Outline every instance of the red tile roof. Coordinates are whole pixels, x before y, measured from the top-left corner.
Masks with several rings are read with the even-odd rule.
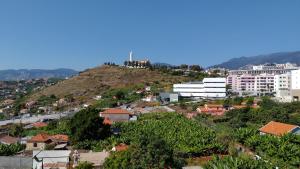
[[[45,142],[49,140],[50,140],[50,136],[48,134],[44,133],[41,133],[37,135],[32,137],[29,141],[28,139],[28,142]]]
[[[109,118],[105,117],[103,123],[104,124],[108,125],[112,125],[112,122]]]
[[[41,133],[31,138],[28,142],[45,142],[51,140],[51,141],[60,142],[67,142],[69,141],[69,137],[66,135],[61,134],[53,135],[49,135],[45,133]]]
[[[54,135],[50,136],[51,139],[55,141],[62,142],[68,142],[69,141],[69,137],[66,135],[60,134],[56,134],[58,135]]]
[[[120,144],[116,146],[115,145],[115,150],[118,151],[123,151],[127,150],[129,146],[123,143]]]
[[[111,108],[109,109],[108,109],[103,112],[100,113],[104,114],[132,114],[130,112],[124,109],[116,108]]]
[[[37,123],[33,123],[32,126],[38,128],[45,127],[49,124],[42,122],[35,122]]]
[[[272,121],[270,122],[258,130],[261,132],[274,135],[279,136],[286,134],[290,132],[297,127],[299,127],[299,126],[288,124]]]
[[[205,105],[203,106],[205,107],[201,107],[197,108],[197,110],[199,113],[203,113],[212,115],[216,115],[218,116],[225,115],[223,114],[227,111],[225,110],[227,109],[223,108],[223,105],[217,105],[207,104]]]

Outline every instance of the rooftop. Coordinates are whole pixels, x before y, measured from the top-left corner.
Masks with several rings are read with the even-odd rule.
[[[49,124],[42,122],[35,122],[37,123],[33,123],[32,126],[38,128],[45,127]]]
[[[102,114],[132,114],[130,112],[124,109],[116,108],[111,108],[109,109],[108,109],[103,112],[100,113]]]
[[[18,142],[20,140],[18,138],[12,137],[8,135],[0,135],[0,142],[6,144],[13,144]]]
[[[297,127],[299,127],[299,126],[288,124],[272,121],[270,122],[258,130],[261,132],[274,135],[279,136],[283,135],[288,133]]]

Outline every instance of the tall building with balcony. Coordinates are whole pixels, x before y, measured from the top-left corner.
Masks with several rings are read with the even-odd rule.
[[[251,75],[249,74],[244,74],[240,75],[229,75],[227,78],[227,84],[232,92],[238,93],[241,95],[262,95],[269,94],[274,92],[274,75],[270,74]]]

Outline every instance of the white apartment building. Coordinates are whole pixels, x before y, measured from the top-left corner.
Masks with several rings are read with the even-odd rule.
[[[295,101],[300,101],[300,69],[296,70],[291,71],[291,92],[292,100]]]
[[[232,92],[235,92],[240,94],[241,95],[245,94],[248,95],[262,95],[274,92],[274,75],[270,74],[251,75],[249,74],[243,74],[241,75],[229,75],[227,78],[227,84],[230,88]]]
[[[296,64],[286,63],[284,64],[271,64],[255,65],[250,68],[251,69],[237,70],[231,70],[227,73],[230,75],[245,75],[243,74],[252,75],[269,74],[283,74],[293,71],[291,70],[295,70],[299,69]]]
[[[291,74],[289,71],[289,73],[277,75],[274,76],[274,89],[276,93],[275,96],[278,100],[278,101],[285,102],[290,102],[292,100],[291,93]]]
[[[204,78],[202,82],[193,82],[181,84],[173,84],[173,92],[175,92],[179,94],[179,96],[184,97],[206,98],[225,98],[226,96],[226,78]]]

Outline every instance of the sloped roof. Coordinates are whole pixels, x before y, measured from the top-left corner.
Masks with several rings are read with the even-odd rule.
[[[49,135],[45,133],[41,133],[37,135],[32,137],[28,142],[45,142],[49,140],[55,141],[58,142],[67,142],[69,141],[69,137],[66,135],[61,134],[53,135]]]
[[[41,134],[37,134],[36,136],[34,136],[29,140],[27,141],[30,142],[45,142],[49,140],[50,140],[50,136],[48,134],[44,133],[40,133]]]
[[[261,132],[274,135],[279,136],[286,134],[290,132],[297,127],[299,127],[299,126],[288,124],[272,121],[270,121],[270,122],[258,130]]]
[[[58,135],[54,135],[50,136],[51,139],[55,141],[68,142],[69,141],[69,137],[66,135],[60,134],[56,134]]]
[[[100,113],[104,114],[132,114],[130,112],[124,109],[116,108],[111,108],[109,109],[108,109],[103,112]]]
[[[112,125],[112,122],[109,118],[105,117],[103,123],[104,124],[108,125]]]
[[[37,123],[33,123],[32,126],[37,128],[46,127],[48,124],[44,122],[35,122]]]
[[[6,135],[0,135],[0,142],[1,142],[5,144],[14,144],[18,142],[20,140],[17,138]]]

